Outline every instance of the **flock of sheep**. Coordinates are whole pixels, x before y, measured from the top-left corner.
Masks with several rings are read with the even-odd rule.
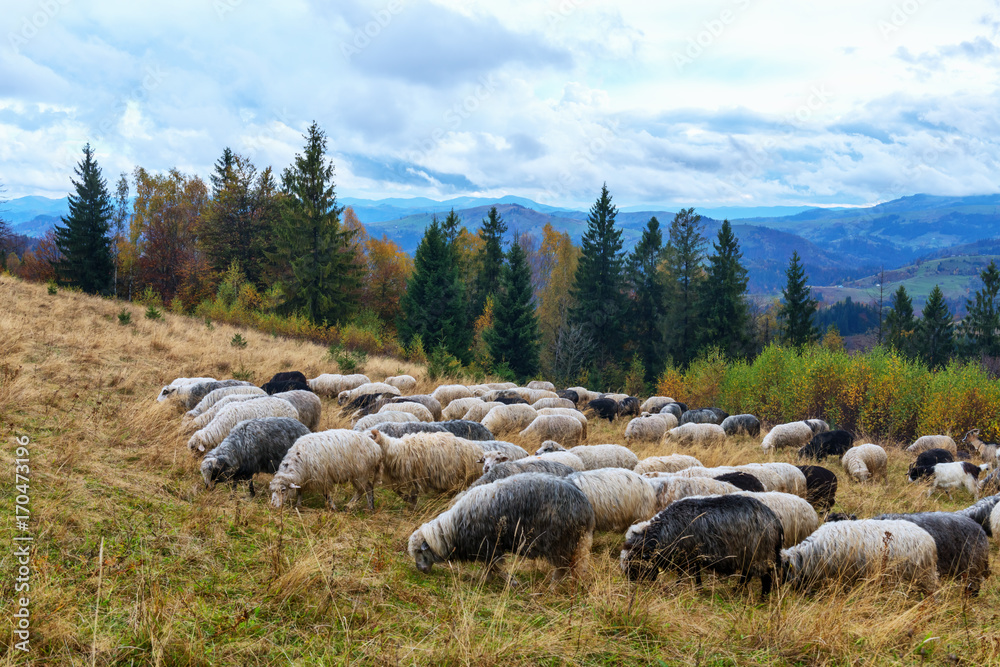
[[[918,455],[908,473],[910,480],[930,479],[930,493],[964,487],[978,502],[962,511],[880,515],[869,519],[830,512],[836,502],[837,476],[826,467],[773,462],[707,468],[683,449],[718,446],[733,436],[760,437],[762,423],[752,415],[729,415],[719,408],[692,409],[668,397],[638,398],[621,394],[598,394],[579,386],[559,391],[546,382],[438,386],[431,394],[414,394],[416,379],[404,374],[373,383],[367,376],[324,374],[312,379],[294,372],[278,374],[260,388],[243,381],[180,377],[162,389],[158,401],[175,401],[188,410],[183,420],[192,452],[206,452],[200,468],[207,488],[248,479],[251,496],[256,473],[271,473],[271,503],[276,507],[319,491],[333,508],[332,493],[346,483],[374,509],[374,488],[380,483],[414,506],[420,494],[456,494],[448,509],[413,532],[407,548],[419,571],[427,573],[437,561],[480,561],[496,576],[506,554],[545,559],[553,566],[552,580],[581,573],[587,564],[595,530],[623,534],[620,568],[632,581],[655,579],[661,569],[701,578],[702,570],[760,580],[763,594],[782,581],[806,590],[825,584],[849,584],[878,574],[925,592],[936,590],[941,576],[958,580],[974,595],[989,574],[987,537],[1000,530],[1000,494],[978,499],[981,491],[1000,492],[1000,474],[995,470],[980,482],[980,472],[998,464],[998,446],[982,442],[973,430],[959,444],[946,435],[923,436],[906,449]],[[817,461],[836,455],[849,478],[859,483],[886,477],[888,457],[883,447],[869,443],[854,445],[854,434],[812,419],[773,426],[760,440],[763,451],[796,447],[799,457]],[[625,445],[587,443],[590,420],[627,418]],[[321,398],[334,399],[353,427],[315,432],[323,407]],[[639,459],[630,447],[657,443],[668,454]],[[501,438],[514,435],[535,454]],[[974,451],[984,462],[978,466],[967,460]]]

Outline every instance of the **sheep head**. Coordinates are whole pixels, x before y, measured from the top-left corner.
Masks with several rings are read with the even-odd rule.
[[[444,559],[435,554],[423,536],[422,530],[418,528],[409,538],[408,549],[410,556],[414,558],[415,564],[419,571],[424,574],[429,573],[434,563],[443,561]]]
[[[177,389],[172,386],[168,385],[163,387],[160,393],[157,398],[157,402],[162,402],[168,400],[172,395],[176,393]]]
[[[556,442],[548,439],[547,441],[543,442],[539,448],[535,453],[537,455],[559,451],[567,451],[565,447]]]

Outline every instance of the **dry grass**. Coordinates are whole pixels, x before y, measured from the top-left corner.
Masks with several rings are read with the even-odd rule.
[[[414,513],[386,489],[378,489],[374,514],[357,507],[333,513],[323,509],[320,498],[308,498],[302,512],[271,510],[264,495],[250,501],[245,492],[203,491],[195,458],[187,451],[177,409],[154,401],[159,388],[176,376],[215,375],[251,370],[259,383],[281,370],[298,369],[309,375],[338,371],[321,347],[239,329],[249,345],[241,352],[228,344],[237,329],[169,315],[151,322],[133,305],[133,325],[120,327],[115,316],[122,304],[63,292],[50,297],[42,287],[0,277],[0,415],[5,443],[15,434],[31,438],[31,526],[36,538],[31,584],[32,650],[27,659],[35,664],[89,664],[94,650],[97,664],[221,665],[326,664],[658,664],[998,664],[1000,657],[998,580],[988,580],[979,599],[966,600],[951,586],[928,599],[869,584],[843,593],[803,596],[784,590],[767,600],[740,592],[733,581],[708,578],[703,589],[667,574],[653,585],[631,586],[616,569],[621,536],[604,533],[596,537],[590,573],[584,581],[548,590],[544,564],[516,561],[520,588],[484,582],[479,566],[436,567],[430,576],[421,576],[405,556],[406,539],[415,526],[447,505],[445,498],[423,498]],[[885,442],[891,448],[888,482],[862,486],[848,482],[836,461],[826,463],[842,477],[837,510],[859,513],[959,508],[969,502],[959,491],[954,503],[903,481],[909,457]],[[764,455],[755,440],[743,439],[717,449],[691,451],[707,465],[791,459],[793,452]],[[422,370],[405,362],[372,358],[363,370],[374,379],[402,372],[415,375],[423,392],[432,387]],[[591,425],[589,443],[623,442],[624,423],[601,423]],[[0,609],[6,617],[14,596],[12,577],[0,576]],[[0,664],[23,664],[8,635],[0,646]],[[0,487],[3,508],[13,508],[13,471]],[[323,417],[323,428],[343,425],[331,407]],[[14,571],[9,548],[0,555],[0,572]],[[648,446],[637,451],[640,456],[670,453]]]

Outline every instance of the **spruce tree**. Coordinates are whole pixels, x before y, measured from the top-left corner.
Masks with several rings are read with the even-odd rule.
[[[594,349],[595,360],[600,365],[618,362],[622,356],[624,319],[627,309],[627,298],[624,292],[624,261],[622,233],[615,225],[617,209],[611,202],[611,196],[605,183],[598,199],[590,211],[587,230],[582,239],[582,252],[570,294],[575,304],[570,313],[570,322],[582,325],[586,334],[595,342]]]
[[[935,285],[922,311],[922,316],[917,326],[915,343],[917,352],[922,360],[932,369],[943,367],[947,362],[954,351],[954,331],[953,319],[939,286]]]
[[[470,300],[470,320],[478,317],[482,312],[487,298],[492,294],[496,294],[499,290],[501,274],[504,264],[503,236],[507,231],[507,226],[494,205],[490,210],[487,218],[483,219],[480,234],[483,241],[483,247],[477,258],[477,269]]]
[[[972,300],[966,299],[967,314],[962,323],[961,330],[963,338],[963,351],[966,356],[977,358],[983,356],[1000,357],[1000,273],[995,261],[991,261],[987,268],[982,271],[980,275],[984,287],[977,290]]]
[[[703,266],[705,239],[702,232],[701,216],[695,213],[693,208],[679,210],[671,223],[666,251],[667,306],[666,311],[666,340],[670,341],[669,351],[675,363],[685,366],[696,357],[698,350],[698,336],[700,327],[699,298],[705,274]]]
[[[214,173],[210,175],[213,193],[213,198],[217,196],[222,191],[232,174],[231,170],[235,163],[236,154],[228,147],[225,147],[222,156],[217,160],[214,166]]]
[[[632,341],[645,371],[645,382],[654,380],[658,371],[662,370],[664,363],[664,348],[659,321],[665,308],[665,289],[660,266],[664,256],[663,237],[659,222],[655,216],[650,218],[640,240],[627,259],[627,274],[631,297],[629,304],[628,326]]]
[[[282,175],[283,204],[275,232],[277,250],[269,259],[289,268],[280,283],[284,299],[283,308],[287,311],[300,313],[316,323],[335,323],[344,320],[355,308],[359,300],[360,264],[355,260],[350,243],[354,233],[342,228],[339,217],[342,210],[337,204],[333,181],[333,163],[326,160],[326,136],[314,121],[304,136],[306,143],[303,154],[296,154],[293,165],[285,169]]]
[[[401,315],[397,327],[401,338],[408,346],[415,335],[420,335],[425,350],[432,350],[442,343],[450,354],[465,362],[468,358],[472,332],[466,325],[466,309],[464,285],[460,278],[453,251],[445,236],[441,223],[434,216],[415,252],[413,272],[408,280],[406,292],[400,300]]]
[[[730,358],[742,357],[749,352],[749,337],[750,315],[747,300],[748,272],[741,262],[742,255],[738,241],[728,220],[724,220],[718,234],[718,240],[713,246],[715,252],[709,259],[708,273],[701,294],[701,346],[716,346]]]
[[[539,372],[539,355],[540,339],[538,322],[533,303],[533,294],[526,252],[515,239],[507,256],[507,263],[502,267],[501,288],[495,299],[492,327],[483,333],[494,363],[506,362],[521,383],[533,377]]]
[[[915,352],[915,337],[916,323],[912,301],[902,284],[893,294],[890,301],[890,312],[886,315],[885,326],[885,338],[889,347],[906,356],[913,356]]]
[[[793,251],[789,267],[786,271],[787,284],[782,293],[783,298],[778,317],[782,324],[782,341],[793,347],[802,347],[817,340],[818,332],[813,322],[818,302],[811,297],[811,291],[807,284],[808,277],[804,271],[797,251]]]
[[[99,167],[94,159],[94,153],[89,143],[83,148],[84,156],[75,171],[81,180],[72,180],[76,193],[69,195],[69,216],[61,218],[62,226],[57,225],[55,229],[55,243],[62,257],[55,267],[58,274],[65,283],[78,287],[85,292],[94,294],[107,292],[112,284],[114,265],[109,234],[113,210],[112,203]]]

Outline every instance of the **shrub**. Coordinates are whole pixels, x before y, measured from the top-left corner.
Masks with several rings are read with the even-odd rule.
[[[149,305],[145,313],[146,319],[153,320],[158,320],[162,318],[162,313],[157,307],[153,305]]]
[[[131,322],[131,312],[125,308],[121,308],[123,309],[117,314],[118,321],[121,326],[128,326]]]
[[[53,295],[57,294],[58,290],[57,286],[54,280],[50,280],[47,284],[47,291],[49,295]]]
[[[648,393],[645,381],[645,368],[638,354],[634,355],[628,372],[625,378],[625,393],[634,396],[643,396]]]
[[[242,337],[240,333],[235,333],[231,339],[230,344],[234,348],[242,349],[246,348],[248,343],[247,340]]]
[[[138,304],[145,306],[154,306],[161,309],[163,306],[162,298],[151,286],[147,285],[144,290],[135,300]]]
[[[448,351],[447,347],[442,343],[435,348],[428,357],[427,364],[428,377],[432,380],[436,380],[441,377],[459,377],[464,373],[464,369],[460,361]]]
[[[428,359],[423,344],[422,338],[419,334],[413,336],[409,346],[406,350],[405,356],[407,360],[416,363],[427,363]]]

